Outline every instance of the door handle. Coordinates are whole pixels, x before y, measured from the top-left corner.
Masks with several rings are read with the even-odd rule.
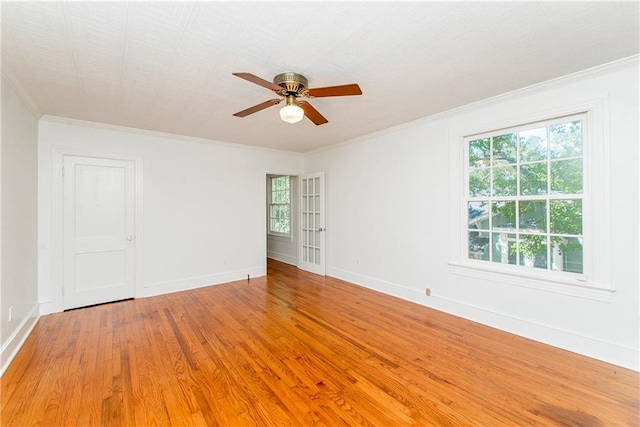
[[[324,228],[320,228],[316,230],[321,232],[323,231],[326,231],[326,229]]]
[[[131,241],[133,240],[133,236],[131,235],[129,235],[126,237],[127,241]]]

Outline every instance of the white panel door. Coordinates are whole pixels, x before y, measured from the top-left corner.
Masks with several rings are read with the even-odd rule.
[[[134,161],[72,156],[64,156],[63,217],[63,293],[64,309],[68,309],[134,297],[134,248],[135,244],[134,225]]]
[[[325,219],[324,204],[324,172],[301,175],[299,180],[300,208],[300,217],[299,226],[300,232],[298,262],[298,268],[317,274],[325,275],[325,227],[324,223]]]

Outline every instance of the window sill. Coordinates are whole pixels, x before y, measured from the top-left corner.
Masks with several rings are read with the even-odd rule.
[[[454,263],[452,261],[449,265],[453,273],[481,279],[489,280],[517,286],[546,291],[554,293],[584,298],[598,301],[611,302],[615,289],[607,288],[587,280],[583,281],[576,279],[564,278],[560,278],[531,274],[526,274],[525,272],[507,271],[506,269],[470,264]]]

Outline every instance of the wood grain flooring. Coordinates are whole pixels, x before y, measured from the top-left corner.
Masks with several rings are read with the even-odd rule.
[[[44,316],[2,378],[1,425],[12,426],[114,425],[133,426],[170,425],[250,426],[371,425],[379,426],[430,425],[582,425],[586,426],[639,425],[638,373],[535,342],[331,278],[308,274],[270,259],[266,277],[155,297],[109,304]]]

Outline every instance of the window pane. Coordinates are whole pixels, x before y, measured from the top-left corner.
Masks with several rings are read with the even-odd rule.
[[[547,193],[547,162],[543,163],[539,163],[523,165],[520,168],[520,195],[541,195]]]
[[[478,229],[489,230],[489,202],[468,202],[468,225],[469,229]]]
[[[485,232],[469,231],[469,258],[472,259],[485,260],[489,260],[490,251],[489,246],[489,233]]]
[[[276,177],[272,178],[272,189],[273,191],[277,191],[288,190],[289,188],[290,177],[288,176],[284,176],[280,177]]]
[[[578,157],[582,156],[582,121],[578,120],[576,121],[550,126],[549,130],[550,138],[550,158],[555,158]]]
[[[492,231],[503,230],[512,231],[516,229],[516,219],[515,208],[516,204],[515,201],[499,202],[492,203]]]
[[[546,127],[542,128],[525,131],[519,133],[520,162],[525,162],[543,160],[547,159],[547,148]]]
[[[550,223],[551,233],[561,234],[582,235],[582,200],[550,200]]]
[[[470,141],[469,146],[469,166],[473,168],[480,167],[485,167],[490,165],[490,141],[489,137],[488,138]]]
[[[289,217],[289,209],[290,211],[289,205],[275,205],[273,211],[273,216],[279,219],[288,219]]]
[[[290,230],[290,226],[289,219],[275,219],[275,218],[271,220],[272,226],[271,230],[276,232],[281,233],[289,234]]]
[[[571,160],[567,160],[551,161],[551,192],[554,194],[581,194],[583,190],[583,180],[582,159],[575,159]]]
[[[521,231],[530,232],[547,232],[546,217],[546,201],[537,201],[519,201],[519,226]]]
[[[516,234],[500,233],[492,233],[492,242],[493,248],[492,257],[492,261],[505,264],[517,264],[516,241]]]
[[[469,197],[475,197],[490,196],[490,169],[477,169],[470,171],[469,177]]]
[[[507,134],[493,137],[493,165],[500,165],[516,163],[516,142],[517,140],[515,132],[510,134]]]
[[[572,237],[567,238],[563,237],[551,237],[552,246],[551,255],[551,269],[559,271],[564,271],[582,274],[583,272],[583,253],[582,238]]]
[[[273,178],[271,179],[272,187],[272,191],[278,191],[280,188],[280,182],[279,178]]]
[[[277,192],[273,192],[272,195],[272,203],[283,204],[288,204],[290,199],[288,191],[281,191]]]
[[[546,235],[520,235],[518,243],[518,250],[520,257],[520,265],[531,267],[547,269],[547,239]]]
[[[513,196],[517,194],[517,187],[516,166],[507,166],[505,167],[499,167],[493,168],[493,196]]]

